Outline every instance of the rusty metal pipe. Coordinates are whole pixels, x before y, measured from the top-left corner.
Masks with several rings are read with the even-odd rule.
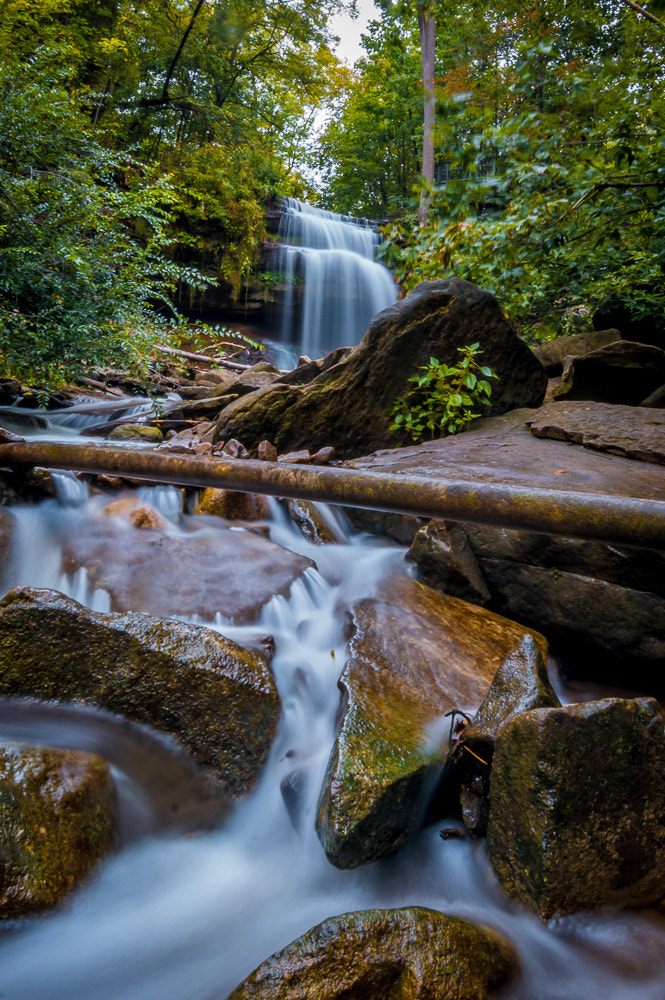
[[[396,474],[363,472],[358,470],[196,456],[86,444],[35,442],[0,445],[0,465],[21,468],[37,466],[130,477],[194,487],[211,487],[326,502],[333,504],[458,521],[465,521],[543,533],[665,549],[665,501],[651,500],[436,479]]]

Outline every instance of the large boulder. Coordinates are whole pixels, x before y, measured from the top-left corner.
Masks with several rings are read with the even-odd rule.
[[[538,344],[532,348],[534,353],[549,375],[554,376],[561,374],[566,356],[577,357],[587,355],[593,351],[622,339],[619,330],[614,329],[606,330],[593,330],[558,338]]]
[[[665,411],[643,407],[604,403],[567,400],[547,404],[540,408],[526,422],[535,437],[567,441],[592,449],[643,461],[665,464]]]
[[[665,382],[665,351],[655,346],[620,340],[591,352],[583,357],[565,359],[561,384],[553,389],[553,399],[589,400],[621,404],[638,405]]]
[[[65,568],[71,572],[85,566],[91,584],[109,591],[113,611],[135,610],[159,616],[170,616],[177,607],[178,614],[199,616],[210,621],[218,614],[239,624],[256,619],[262,608],[275,594],[286,596],[296,578],[314,563],[250,531],[220,530],[188,523],[194,530],[175,534],[166,526],[160,527],[158,520],[152,528],[144,517],[139,524],[132,507],[120,509],[115,501],[84,522],[76,533],[68,537],[64,552]]]
[[[333,917],[323,922],[262,963],[230,996],[228,1000],[407,1000],[486,1000],[517,974],[518,964],[514,951],[499,934],[484,927],[422,907],[410,907],[405,909],[360,911]]]
[[[392,419],[389,414],[397,398],[405,395],[411,387],[408,379],[432,357],[450,364],[459,358],[458,348],[479,341],[483,352],[481,361],[495,370],[499,379],[493,384],[491,414],[500,414],[515,407],[540,405],[547,385],[547,375],[533,353],[516,335],[492,295],[463,280],[455,278],[421,283],[408,297],[376,315],[360,344],[344,360],[325,369],[306,386],[277,384],[234,401],[220,416],[217,433],[219,438],[237,437],[253,450],[264,437],[274,442],[280,452],[333,445],[341,458],[400,443],[400,436],[388,429]]]
[[[642,698],[633,700],[611,699],[559,708],[536,709],[514,717],[501,728],[496,743],[490,785],[488,856],[506,893],[535,909],[544,919],[605,905],[646,905],[665,896],[665,727],[658,702]]]
[[[11,918],[44,910],[55,905],[88,874],[97,862],[112,848],[116,834],[114,788],[109,767],[101,757],[76,751],[3,744],[0,750],[0,918]]]
[[[418,566],[421,579],[428,585],[439,591],[481,605],[489,603],[490,595],[475,556],[464,531],[456,525],[434,519],[417,531],[406,557]]]
[[[265,659],[204,627],[135,613],[99,614],[54,591],[17,587],[0,600],[0,696],[30,696],[46,700],[77,702],[101,707],[176,737],[200,763],[211,769],[229,795],[241,795],[257,781],[275,735],[280,713],[279,697]]]
[[[474,712],[486,696],[496,672],[524,647],[526,633],[522,627],[475,606],[439,594],[408,578],[397,577],[384,586],[376,598],[360,600],[351,607],[351,634],[348,659],[338,683],[344,697],[341,715],[319,801],[317,829],[329,860],[339,867],[351,867],[371,861],[400,847],[421,824],[432,793],[445,775],[449,757],[448,737],[452,724],[443,716],[455,708]],[[538,670],[546,647],[541,636],[534,635],[530,655],[531,669]]]

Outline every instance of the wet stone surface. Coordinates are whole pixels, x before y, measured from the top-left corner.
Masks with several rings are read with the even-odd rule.
[[[231,995],[230,1000],[390,1000],[489,1000],[501,986],[515,977],[519,966],[511,947],[495,931],[420,906],[401,909],[361,911],[331,918],[318,925],[259,966]]]
[[[422,823],[428,802],[443,774],[448,758],[449,720],[443,716],[453,708],[475,711],[484,699],[498,669],[519,651],[537,667],[546,649],[543,638],[535,634],[530,647],[525,647],[526,629],[476,606],[437,593],[412,580],[396,576],[382,586],[378,598],[361,600],[352,606],[349,656],[339,681],[343,697],[342,712],[318,807],[317,829],[329,860],[339,867],[355,867],[398,849]]]
[[[99,614],[54,591],[16,587],[0,601],[0,696],[31,696],[45,700],[72,701],[104,708],[134,721],[146,723],[175,737],[198,761],[213,772],[228,795],[242,795],[257,781],[275,735],[280,712],[279,697],[264,658],[204,627],[135,613]]]

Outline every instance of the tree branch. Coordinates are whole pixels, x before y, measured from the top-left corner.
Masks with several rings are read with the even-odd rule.
[[[191,17],[188,25],[182,37],[177,50],[167,70],[162,91],[162,99],[166,102],[170,83],[185,46],[200,11],[203,5],[204,0],[198,0],[197,4]]]
[[[665,29],[665,23],[657,18],[634,0],[621,0],[623,2],[648,20],[661,28]]]

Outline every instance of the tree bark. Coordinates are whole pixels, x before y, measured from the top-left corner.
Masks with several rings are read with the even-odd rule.
[[[424,101],[422,171],[423,180],[432,186],[434,182],[434,147],[433,130],[435,114],[435,23],[433,15],[422,6],[418,6],[418,19],[421,48],[421,58],[424,92]],[[422,193],[420,202],[418,220],[420,227],[424,224],[429,201],[426,192]]]
[[[390,473],[374,473],[351,469],[319,467],[227,458],[208,458],[157,451],[82,444],[19,441],[0,445],[0,466],[15,468],[42,467],[108,474],[195,487],[211,487],[327,502],[340,505],[484,524],[565,536],[665,549],[665,501],[607,496],[484,483],[458,482]]]

